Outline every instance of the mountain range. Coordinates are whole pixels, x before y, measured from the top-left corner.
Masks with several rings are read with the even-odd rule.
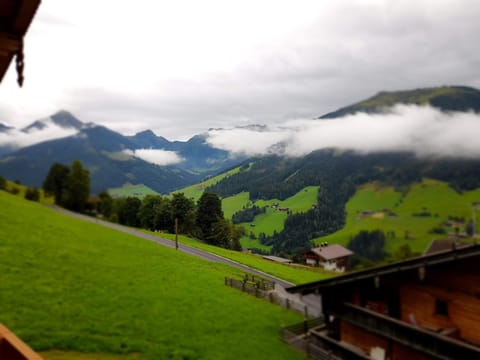
[[[60,111],[47,118],[38,120],[19,130],[4,125],[0,127],[3,138],[11,136],[12,141],[1,147],[0,174],[5,177],[29,185],[40,187],[51,165],[55,162],[69,164],[75,160],[79,160],[89,169],[91,177],[92,192],[96,193],[109,188],[121,186],[126,183],[144,184],[157,191],[163,193],[194,183],[204,178],[220,172],[233,166],[245,158],[232,157],[228,152],[210,147],[205,141],[206,135],[197,135],[186,141],[170,141],[160,136],[156,136],[151,130],[140,132],[132,136],[125,136],[102,126],[82,122],[66,111]],[[175,164],[162,166],[135,155],[137,150],[175,152],[180,161]],[[57,138],[24,146],[14,142],[15,138],[20,138],[27,142],[50,135]]]
[[[247,160],[245,156],[233,156],[227,151],[212,147],[206,141],[208,133],[197,135],[186,141],[170,141],[148,129],[131,136],[126,136],[102,126],[90,123],[84,123],[67,111],[60,111],[51,116],[37,121],[19,130],[0,124],[0,165],[0,175],[13,180],[18,180],[27,185],[41,186],[51,165],[55,162],[67,164],[79,159],[90,171],[92,183],[92,192],[96,193],[109,188],[121,186],[126,183],[143,184],[163,194],[197,182],[205,178],[233,167],[245,160],[257,164],[262,164],[263,168],[255,178],[241,183],[240,174],[213,189],[224,195],[233,191],[225,191],[227,182],[239,181],[237,190],[248,187],[252,195],[257,198],[272,196],[281,192],[290,193],[293,188],[287,183],[297,183],[294,188],[312,182],[318,182],[321,177],[315,170],[328,175],[336,166],[324,167],[348,159],[335,153],[331,156],[318,156],[319,152],[302,157],[292,159],[279,157],[259,157]],[[333,119],[356,113],[382,113],[397,104],[429,105],[444,112],[459,111],[480,113],[480,93],[477,89],[461,86],[442,87],[392,92],[381,92],[370,98],[319,117],[318,119]],[[465,168],[460,172],[456,167],[465,166],[464,161],[438,160],[415,162],[415,157],[406,153],[396,154],[388,153],[389,158],[397,159],[389,164],[414,164],[418,167],[426,166],[431,172],[442,167],[432,165],[441,163],[454,172],[464,174],[465,178],[454,177],[451,183],[460,188],[468,182],[477,184],[476,172]],[[396,170],[386,162],[385,154],[355,155],[355,162],[370,164],[361,171],[363,177],[375,177],[375,171],[386,168],[399,179],[411,178],[408,173],[412,171],[408,166],[399,166],[401,171]],[[141,155],[145,152],[156,155],[155,151],[160,151],[160,155],[175,155],[177,160],[161,164]],[[349,177],[349,169],[341,167],[344,177]],[[249,127],[261,131],[264,125],[253,125]],[[317,165],[317,161],[325,161],[324,166]],[[284,170],[280,173],[276,170],[275,165]],[[419,172],[426,175],[425,170]],[[354,168],[355,163],[349,163]]]

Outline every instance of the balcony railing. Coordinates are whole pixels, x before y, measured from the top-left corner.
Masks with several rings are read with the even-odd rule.
[[[342,320],[364,329],[370,332],[417,350],[437,358],[444,359],[480,359],[480,348],[461,341],[438,334],[377,313],[352,304],[344,304],[335,315]]]

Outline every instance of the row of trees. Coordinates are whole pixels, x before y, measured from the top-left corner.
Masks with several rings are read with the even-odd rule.
[[[107,192],[102,192],[99,196],[100,200],[97,211],[110,220],[127,226],[140,227],[153,231],[163,231],[174,233],[176,222],[178,226],[178,232],[187,235],[200,239],[207,243],[230,249],[241,250],[240,239],[244,232],[243,228],[237,227],[225,218],[222,210],[220,198],[216,194],[209,192],[205,192],[196,204],[182,193],[177,193],[169,197],[157,195],[148,195],[142,200],[135,197],[118,198],[112,199]]]
[[[132,197],[114,199],[106,192],[101,192],[95,210],[109,220],[133,227],[140,227],[154,231],[162,230],[172,233],[176,231],[175,225],[178,224],[178,232],[198,238],[210,244],[230,249],[241,250],[240,239],[244,232],[242,228],[236,226],[224,218],[220,198],[212,192],[205,192],[199,200],[197,206],[192,200],[185,197],[183,193],[175,194],[171,197],[156,195],[149,195],[142,200]],[[89,202],[90,188],[90,182],[89,171],[83,167],[80,161],[74,161],[71,166],[57,163],[52,165],[43,184],[46,195],[54,196],[55,203],[73,211],[83,212],[87,210],[92,210],[92,202]]]

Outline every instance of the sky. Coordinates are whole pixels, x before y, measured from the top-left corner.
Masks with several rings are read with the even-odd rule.
[[[62,109],[69,110],[82,121],[101,124],[126,135],[147,129],[172,140],[182,140],[211,128],[230,128],[252,124],[267,124],[277,136],[278,128],[293,121],[305,122],[341,107],[367,98],[382,90],[399,90],[446,85],[465,85],[480,88],[480,48],[477,44],[480,31],[480,0],[244,0],[240,1],[220,0],[138,0],[134,2],[122,0],[43,0],[25,39],[25,85],[18,89],[13,65],[0,85],[0,122],[19,128]]]

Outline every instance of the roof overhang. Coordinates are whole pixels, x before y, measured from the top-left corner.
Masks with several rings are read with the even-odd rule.
[[[10,64],[15,56],[23,57],[23,39],[30,25],[38,7],[40,4],[41,0],[2,0],[0,3],[0,82],[1,82]],[[22,82],[19,75],[19,85]]]

